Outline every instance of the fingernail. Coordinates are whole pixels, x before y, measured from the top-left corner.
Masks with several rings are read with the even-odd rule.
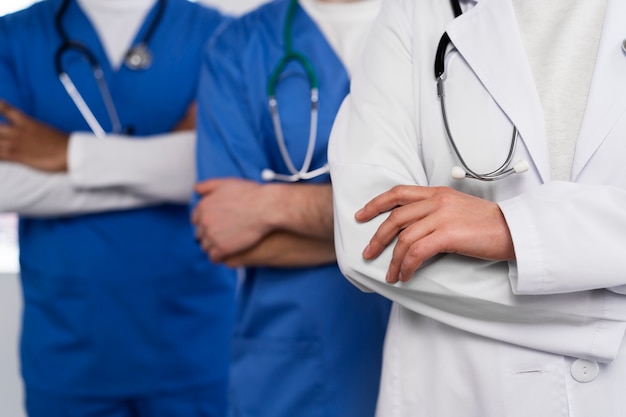
[[[368,259],[368,258],[370,254],[370,245],[368,244],[365,248],[362,253],[363,258]]]
[[[361,209],[360,209],[355,213],[355,217],[357,218],[361,216],[364,210],[362,207]]]

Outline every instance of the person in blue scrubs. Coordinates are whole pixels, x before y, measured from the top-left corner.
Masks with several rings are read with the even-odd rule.
[[[230,391],[232,416],[250,417],[308,417],[317,416],[366,417],[374,415],[379,384],[383,341],[390,304],[383,297],[360,291],[343,278],[334,258],[331,180],[325,168],[327,139],[336,113],[350,86],[346,64],[358,59],[359,48],[380,3],[368,1],[328,3],[315,1],[275,0],[229,23],[211,42],[204,59],[198,99],[198,166],[200,183],[196,187],[198,198],[192,217],[200,243],[214,261],[241,268],[238,314],[235,326]],[[290,42],[292,49],[306,57],[319,83],[318,121],[311,120],[310,84],[304,67],[292,59],[277,73],[275,91],[280,111],[280,125],[289,155],[298,172],[306,157],[312,125],[317,129],[309,170],[317,172],[300,176],[291,174],[282,154],[268,104],[269,81]]]
[[[30,417],[158,417],[162,416],[223,417],[227,412],[227,390],[236,277],[233,270],[212,264],[195,240],[188,213],[194,178],[189,181],[187,194],[169,199],[149,190],[137,191],[129,184],[93,188],[73,186],[67,166],[59,168],[56,163],[28,165],[27,161],[54,159],[51,150],[77,132],[90,132],[91,127],[60,81],[58,59],[105,132],[104,138],[91,137],[89,143],[100,147],[103,159],[112,160],[94,180],[102,180],[130,168],[159,175],[161,170],[175,174],[177,163],[161,166],[153,146],[187,151],[193,163],[194,132],[191,142],[171,133],[192,119],[203,45],[227,18],[214,10],[183,0],[45,0],[0,19],[0,207],[20,213],[19,233],[21,277],[24,299],[21,357],[27,411]],[[113,64],[100,34],[117,36],[124,30],[115,30],[116,17],[128,17],[120,11],[132,6],[137,13],[138,31],[130,41],[134,45],[151,30],[147,47],[153,56],[150,64],[140,68]],[[114,136],[111,115],[85,56],[91,55],[100,65],[122,128]],[[106,157],[106,150],[116,144],[130,145],[129,151]],[[31,142],[40,145],[34,149],[11,152],[20,146]],[[101,10],[111,13],[104,21],[96,19]],[[177,170],[186,170],[182,160]]]

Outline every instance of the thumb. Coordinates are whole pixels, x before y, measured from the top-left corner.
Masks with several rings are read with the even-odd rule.
[[[205,194],[209,193],[215,189],[217,180],[210,179],[197,183],[194,187],[195,192],[199,194]]]
[[[4,100],[0,100],[0,116],[4,116],[5,119],[12,124],[16,124],[19,121],[22,114],[18,109],[12,106]]]

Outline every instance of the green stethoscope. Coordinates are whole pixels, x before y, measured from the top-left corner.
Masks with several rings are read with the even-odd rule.
[[[318,80],[310,60],[293,48],[292,35],[293,24],[298,1],[291,0],[286,14],[283,36],[284,40],[284,52],[278,63],[270,75],[267,86],[268,103],[278,146],[283,160],[290,174],[279,174],[268,168],[262,171],[262,178],[267,181],[276,180],[287,182],[294,182],[311,179],[329,172],[328,164],[316,169],[309,171],[315,147],[318,123],[318,105],[319,95]],[[296,168],[287,149],[281,124],[276,96],[276,90],[280,77],[286,66],[291,60],[301,65],[307,77],[310,89],[310,102],[311,106],[309,135],[307,148],[304,160],[300,169]]]

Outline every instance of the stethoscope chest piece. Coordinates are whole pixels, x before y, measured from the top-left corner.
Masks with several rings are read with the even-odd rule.
[[[71,0],[63,0],[60,7],[55,16],[55,24],[61,43],[55,55],[55,68],[60,81],[74,103],[95,135],[100,138],[104,138],[106,133],[87,104],[68,74],[63,67],[63,54],[70,50],[77,52],[87,59],[91,67],[111,122],[113,133],[121,133],[122,129],[118,113],[114,103],[102,69],[96,58],[86,45],[77,40],[71,39],[63,26],[63,19]],[[145,70],[151,66],[153,58],[148,46],[153,33],[161,21],[165,8],[166,0],[158,0],[158,8],[155,16],[142,40],[136,45],[130,48],[124,58],[125,65],[132,70]]]
[[[125,62],[126,66],[132,70],[143,70],[147,69],[151,66],[152,62],[152,55],[150,51],[145,43],[141,43],[129,49],[125,57]]]

